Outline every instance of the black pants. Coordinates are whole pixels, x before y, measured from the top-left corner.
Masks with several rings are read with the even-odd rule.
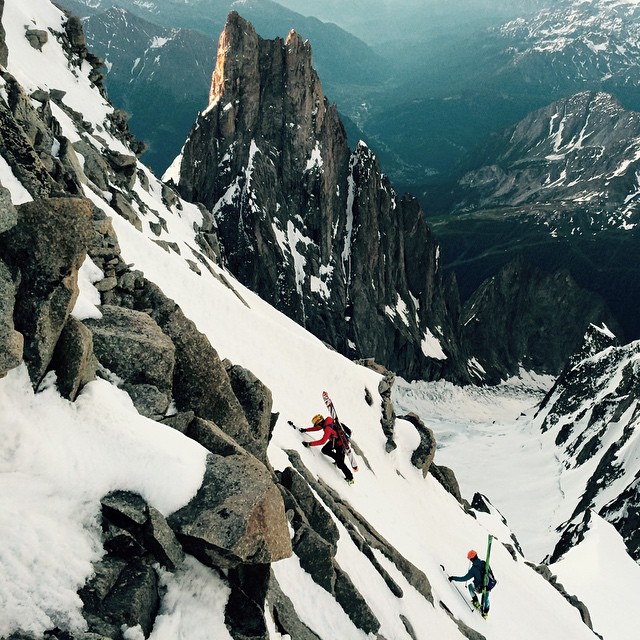
[[[342,447],[334,448],[332,442],[328,441],[321,449],[322,453],[333,459],[336,463],[336,465],[343,473],[348,481],[349,480],[353,479],[353,475],[350,469],[345,463],[344,454],[344,450]]]

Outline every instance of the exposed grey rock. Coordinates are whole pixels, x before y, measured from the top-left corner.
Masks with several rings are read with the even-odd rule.
[[[269,608],[277,630],[282,635],[287,635],[298,640],[319,640],[321,639],[303,623],[300,620],[290,600],[282,591],[272,571],[271,573],[267,598],[267,605]]]
[[[169,393],[160,391],[155,385],[142,383],[134,384],[123,383],[122,389],[126,391],[130,397],[137,411],[144,416],[156,420],[160,420],[165,414],[169,406],[170,398]]]
[[[97,363],[93,351],[92,333],[83,323],[72,316],[67,319],[55,349],[50,367],[55,370],[57,375],[57,386],[62,396],[72,401],[76,398],[81,388],[96,377],[96,367]]]
[[[86,608],[90,610],[96,610],[115,584],[127,563],[125,560],[106,556],[105,558],[93,564],[93,574],[84,586],[80,589],[79,594]]]
[[[190,503],[170,516],[168,521],[186,551],[207,565],[217,567],[234,567],[240,564],[265,564],[290,556],[292,551],[282,498],[266,468],[254,458],[248,455],[232,455],[224,457],[212,454],[207,457],[207,467],[202,485]]]
[[[279,474],[279,480],[282,487],[286,488],[291,497],[295,500],[295,505],[286,504],[287,509],[297,506],[313,530],[317,532],[322,538],[335,548],[339,537],[338,529],[332,518],[328,516],[326,509],[318,501],[305,478],[291,467],[287,467]],[[297,528],[295,521],[293,527]]]
[[[336,553],[336,546],[325,540],[307,524],[303,523],[298,527],[293,543],[293,550],[298,557],[302,568],[311,575],[313,580],[330,594],[335,597],[336,574],[339,566],[333,561]]]
[[[8,48],[6,42],[6,33],[1,20],[3,14],[4,8],[4,0],[0,0],[0,65],[6,68],[8,60]]]
[[[7,105],[2,101],[0,105],[0,139],[3,157],[7,161],[16,177],[30,194],[35,198],[45,198],[50,196],[55,188],[55,184],[33,144],[26,134],[22,124],[18,122]],[[32,108],[31,118],[38,121],[38,116]],[[14,79],[8,86],[10,90],[16,86]]]
[[[18,221],[16,225],[0,236],[0,251],[8,265],[20,272],[20,285],[18,289],[14,311],[15,328],[25,337],[24,358],[34,385],[38,384],[49,366],[56,344],[79,293],[77,285],[77,275],[93,236],[91,216],[92,206],[88,200],[76,198],[54,198],[30,202],[17,207]],[[51,251],[52,245],[57,250]]]
[[[173,396],[178,409],[194,411],[199,417],[211,421],[249,451],[254,443],[253,434],[245,416],[243,409],[234,393],[228,376],[217,353],[205,335],[198,331],[194,323],[185,317],[181,309],[171,300],[167,298],[157,286],[147,282],[135,303],[138,308],[147,309],[165,333],[173,341],[176,351],[176,360],[173,383]]]
[[[380,623],[364,598],[356,588],[348,575],[338,566],[336,570],[335,596],[336,600],[345,611],[354,624],[368,634],[377,632],[380,627]]]
[[[149,505],[149,519],[145,531],[145,535],[149,549],[160,562],[164,566],[173,571],[181,564],[184,559],[184,553],[174,533],[169,526],[163,515],[153,507]]]
[[[187,411],[185,412],[179,412],[169,416],[167,416],[162,419],[162,423],[171,427],[182,433],[186,432],[190,424],[195,419],[195,413],[192,411]]]
[[[266,451],[272,433],[271,414],[273,403],[271,391],[250,371],[238,365],[233,365],[226,360],[222,363],[228,374],[234,394],[242,406],[253,435],[254,445],[247,443],[247,448],[257,457],[266,463]]]
[[[469,640],[487,640],[487,638],[483,635],[467,625],[463,622],[454,616],[451,610],[441,601],[440,606],[457,626],[462,636],[463,636]]]
[[[42,51],[42,47],[48,42],[48,34],[46,31],[37,29],[27,29],[25,32],[25,36],[29,42],[30,45],[35,49]]]
[[[0,185],[0,233],[2,233],[14,226],[17,222],[17,213],[11,199],[11,194],[7,189]]]
[[[71,142],[67,138],[63,138],[60,142],[60,148],[58,153],[58,157],[62,168],[63,176],[67,177],[64,182],[68,183],[70,179],[75,182],[77,191],[80,191],[82,185],[87,184],[88,179],[81,164],[75,149]]]
[[[121,216],[132,224],[138,231],[142,231],[142,223],[139,217],[132,207],[128,198],[121,192],[117,190],[113,190],[112,193],[111,205]]]
[[[436,441],[432,430],[424,424],[417,414],[410,413],[400,417],[414,425],[420,437],[420,443],[412,455],[411,460],[412,464],[422,471],[423,477],[426,477],[434,458],[436,450]]]
[[[234,640],[269,640],[269,635],[264,614],[265,602],[270,579],[270,565],[264,564],[258,565],[242,565],[228,570],[228,576],[231,592],[225,608],[225,623],[231,635]]]
[[[335,559],[339,535],[337,528],[328,512],[316,499],[307,483],[300,474],[289,467],[279,474],[287,511],[291,516],[291,524],[294,529],[293,550],[298,557],[302,568],[311,575],[314,581],[334,597],[354,623],[368,633],[379,630],[379,622],[361,595]],[[385,571],[383,575],[393,583]],[[377,561],[375,567],[382,569]]]
[[[129,190],[133,189],[136,181],[136,172],[137,158],[131,155],[127,155],[112,151],[106,151],[106,157],[110,165],[113,169],[115,173],[115,182],[123,188]]]
[[[196,417],[189,422],[185,431],[186,435],[199,443],[212,453],[224,456],[247,453],[236,441],[212,422]]]
[[[142,559],[136,559],[128,564],[123,570],[114,586],[102,602],[100,609],[101,616],[107,621],[119,628],[124,624],[132,627],[140,624],[146,638],[150,634],[160,603],[158,588],[158,579],[155,571],[149,563]]]
[[[412,586],[429,601],[433,602],[430,585],[426,575],[400,554],[363,518],[346,503],[331,489],[308,473],[296,452],[287,451],[295,470],[289,468],[279,474],[287,511],[295,532],[293,544],[301,563],[320,585],[337,597],[338,590],[343,600],[342,605],[355,623],[373,630],[378,623],[374,616],[370,617],[363,599],[345,579],[339,566],[335,561],[335,542],[331,544],[332,539],[337,541],[337,531],[330,515],[310,492],[311,487],[333,515],[343,524],[356,547],[371,560],[375,560],[374,549],[383,553],[398,569]],[[377,569],[394,595],[401,598],[402,590],[377,561],[372,564]]]
[[[101,364],[119,376],[129,385],[143,385],[139,392],[133,391],[132,399],[141,413],[152,411],[152,415],[163,414],[168,407],[171,393],[175,360],[175,348],[171,340],[148,314],[110,305],[101,305],[102,319],[88,319],[86,323],[93,333],[94,351]]]
[[[568,594],[562,584],[557,581],[557,576],[553,575],[551,571],[547,565],[537,565],[527,562],[526,564],[529,566],[542,576],[573,606],[578,610],[584,624],[593,630],[591,618],[589,611],[585,604],[574,595]]]
[[[156,560],[171,571],[175,570],[182,562],[184,558],[184,553],[175,536],[164,517],[157,509],[148,505],[141,496],[127,491],[115,491],[102,498],[102,511],[104,520],[111,525],[121,528],[128,532],[138,544],[140,549],[145,549],[152,553]]]
[[[462,503],[462,498],[459,486],[454,472],[449,468],[441,465],[437,465],[432,463],[429,470],[430,472],[446,490],[454,496],[458,502]]]
[[[417,640],[417,635],[416,637],[415,631],[409,620],[404,615],[400,615],[400,618],[405,628],[412,639],[413,640]]]
[[[101,503],[104,516],[110,521],[118,525],[128,529],[132,527],[141,527],[148,520],[148,508],[146,502],[140,495],[125,491],[115,491],[102,498]]]
[[[69,16],[65,26],[65,31],[73,48],[79,48],[86,47],[87,42],[86,40],[86,36],[82,27],[82,23],[81,19],[75,16]]]
[[[4,376],[9,370],[17,366],[22,361],[23,353],[23,336],[14,329],[13,315],[16,291],[16,287],[11,274],[4,262],[0,259],[0,377]]]
[[[83,169],[84,173],[88,179],[102,191],[109,191],[109,176],[113,176],[113,171],[102,155],[98,152],[96,148],[89,144],[84,140],[80,140],[73,143],[74,150],[84,158]]]

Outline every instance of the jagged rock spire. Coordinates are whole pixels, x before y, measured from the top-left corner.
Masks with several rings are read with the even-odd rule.
[[[293,30],[286,39],[263,40],[237,12],[231,12],[221,36],[207,109],[200,115],[183,150],[177,181],[182,195],[213,209],[227,264],[236,276],[260,295],[346,355],[353,357],[372,357],[408,377],[438,377],[446,373],[464,380],[466,373],[458,355],[449,310],[457,307],[447,302],[438,261],[438,250],[415,198],[400,198],[382,173],[373,152],[361,142],[352,154],[335,105],[328,103],[312,64],[311,47]]]

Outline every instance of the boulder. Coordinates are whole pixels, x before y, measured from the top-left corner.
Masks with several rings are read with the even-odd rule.
[[[202,485],[190,503],[170,516],[168,521],[186,551],[208,566],[232,568],[240,564],[267,564],[290,556],[292,552],[288,527],[281,495],[265,466],[252,456],[236,454],[224,457],[212,454],[208,456],[205,474]]]
[[[135,304],[139,308],[148,310],[165,334],[171,338],[175,347],[175,366],[173,380],[173,395],[178,411],[194,411],[196,415],[215,424],[244,447],[250,450],[254,441],[252,432],[242,407],[235,395],[227,373],[216,351],[211,345],[207,337],[199,331],[193,322],[187,318],[175,302],[165,296],[163,292],[154,284],[145,281],[145,286]]]
[[[186,428],[185,432],[187,436],[195,440],[211,452],[223,456],[247,453],[237,442],[223,431],[214,423],[197,417],[196,417],[191,420]]]
[[[246,445],[251,452],[262,461],[266,463],[266,451],[272,433],[271,412],[273,401],[270,389],[263,383],[250,371],[238,365],[233,365],[226,360],[223,363],[228,374],[234,394],[240,403],[243,409],[253,436],[253,442]]]
[[[123,625],[133,627],[139,624],[147,638],[150,634],[160,603],[158,587],[158,579],[155,571],[148,560],[140,558],[129,563],[123,570],[114,586],[101,604],[101,617],[119,629]]]
[[[0,253],[9,265],[20,273],[20,285],[17,292],[14,313],[15,328],[25,337],[24,358],[34,385],[38,384],[49,366],[57,342],[78,296],[77,275],[93,236],[92,217],[92,206],[89,200],[77,198],[50,198],[20,205],[16,208],[18,216],[17,224],[0,236]]]
[[[57,386],[62,396],[72,401],[76,398],[81,388],[96,377],[96,367],[97,363],[93,351],[93,343],[91,331],[80,321],[70,316],[65,324],[55,348],[51,364],[57,375]]]
[[[459,503],[462,503],[462,497],[458,482],[454,472],[449,468],[441,465],[437,465],[432,463],[429,470],[436,480],[450,493],[454,496]]]
[[[93,333],[94,351],[101,364],[123,379],[136,407],[144,415],[152,415],[163,414],[169,406],[175,361],[175,348],[170,338],[164,334],[158,325],[148,314],[112,305],[103,305],[100,309],[103,317],[99,319],[87,319],[86,323]]]
[[[47,31],[36,29],[27,29],[25,32],[25,36],[29,42],[32,47],[40,51],[42,50],[42,46],[48,42],[48,35]]]
[[[419,417],[414,412],[400,417],[412,423],[420,435],[420,443],[412,455],[411,460],[412,464],[422,471],[423,477],[426,477],[434,458],[436,450],[436,441],[432,430],[423,423]]]
[[[138,543],[140,547],[150,552],[161,565],[172,571],[178,567],[184,559],[184,553],[174,534],[163,515],[155,508],[147,504],[141,496],[127,491],[115,491],[104,497],[101,502],[104,522],[127,531]]]

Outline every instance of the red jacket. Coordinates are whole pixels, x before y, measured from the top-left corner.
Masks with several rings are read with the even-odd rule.
[[[342,444],[340,436],[334,427],[334,420],[329,416],[322,423],[305,429],[305,432],[324,430],[322,438],[318,440],[309,442],[309,446],[319,446],[324,444],[333,437],[335,445]]]

